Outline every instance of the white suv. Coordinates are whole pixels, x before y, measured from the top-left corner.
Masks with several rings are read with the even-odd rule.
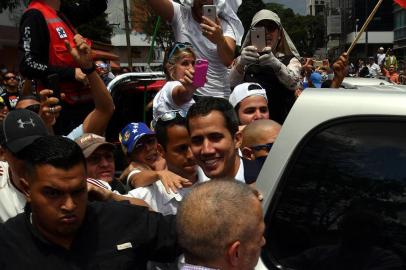
[[[305,270],[328,269],[405,269],[406,253],[406,92],[401,89],[382,86],[378,88],[359,87],[355,89],[306,89],[299,98],[289,114],[276,141],[271,150],[257,181],[257,186],[264,196],[263,204],[267,228],[265,233],[266,243],[261,256],[262,261],[268,269],[301,269]]]

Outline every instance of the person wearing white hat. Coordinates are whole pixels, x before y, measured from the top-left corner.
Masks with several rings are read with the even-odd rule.
[[[235,110],[239,119],[240,125],[246,125],[256,120],[261,119],[269,119],[268,99],[266,93],[265,89],[260,85],[256,83],[244,83],[236,86],[230,96],[229,101],[231,103]]]
[[[384,63],[384,62],[386,55],[384,51],[384,48],[382,47],[381,46],[378,50],[376,57],[377,59],[377,64],[381,67]]]

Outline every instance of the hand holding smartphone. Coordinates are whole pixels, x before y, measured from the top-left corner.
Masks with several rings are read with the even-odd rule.
[[[59,75],[57,74],[52,74],[47,77],[48,81],[47,88],[53,91],[53,96],[61,100],[61,92],[59,84]]]
[[[192,85],[196,87],[202,87],[205,85],[206,81],[207,72],[208,68],[208,61],[204,59],[196,59],[196,61],[194,67],[194,72]]]
[[[203,16],[207,17],[208,18],[214,22],[216,22],[217,13],[216,12],[216,6],[214,5],[203,5]]]
[[[251,29],[251,45],[255,46],[257,49],[258,53],[262,52],[262,51],[266,46],[265,32],[265,28],[263,27],[255,27]]]

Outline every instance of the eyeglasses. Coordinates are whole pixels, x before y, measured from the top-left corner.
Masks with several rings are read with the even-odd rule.
[[[32,104],[34,105],[30,105],[23,109],[26,109],[36,113],[39,114],[40,108],[40,104]]]
[[[4,80],[9,80],[13,79],[16,80],[16,76],[9,76],[4,78],[6,79]]]
[[[266,143],[268,144],[263,144],[251,146],[250,148],[254,150],[254,151],[258,151],[265,150],[268,152],[270,151],[273,145],[273,143]]]
[[[152,121],[152,126],[155,130],[157,122],[160,121],[167,122],[172,120],[176,118],[178,114],[181,118],[186,118],[186,112],[185,112],[181,110],[172,110],[174,111],[169,111],[162,114]]]
[[[168,56],[168,60],[170,60],[175,52],[179,49],[180,50],[188,49],[192,49],[193,48],[191,44],[187,42],[183,43],[177,42],[173,47]]]

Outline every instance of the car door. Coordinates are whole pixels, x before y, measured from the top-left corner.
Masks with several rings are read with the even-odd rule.
[[[266,242],[261,258],[268,269],[301,269],[305,270],[328,269],[405,269],[406,251],[406,117],[398,116],[353,116],[331,120],[316,127],[301,140],[292,155],[275,187],[269,204],[265,204]],[[277,155],[276,151],[269,154]]]

